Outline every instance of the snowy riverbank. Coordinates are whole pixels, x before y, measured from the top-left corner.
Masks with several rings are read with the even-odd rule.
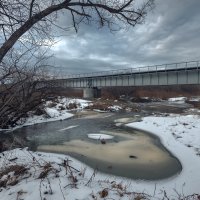
[[[153,185],[157,184],[157,192],[161,190],[165,190],[169,195],[173,195],[176,191],[180,194],[187,195],[195,193],[199,193],[200,175],[200,154],[199,156],[200,148],[200,116],[196,115],[188,115],[184,116],[178,115],[171,115],[166,117],[158,117],[152,116],[143,118],[143,121],[134,123],[128,124],[128,126],[148,131],[159,137],[166,148],[174,154],[180,161],[182,165],[183,169],[180,174],[166,180],[154,182],[147,183],[143,182],[138,182],[137,187],[135,187],[139,189],[143,186],[149,193],[152,189]]]
[[[18,122],[18,125],[13,128],[7,130],[12,130],[26,126],[42,123],[56,121],[60,120],[64,120],[72,117],[74,115],[73,114],[69,112],[74,111],[79,110],[79,111],[92,104],[91,101],[81,99],[77,99],[62,97],[58,97],[58,98],[44,102],[40,109],[39,114],[37,114],[37,111],[31,111],[29,112],[27,117],[22,119]],[[1,128],[0,131],[2,130]]]
[[[171,199],[176,199],[199,192],[200,176],[200,158],[199,154],[200,134],[200,117],[196,115],[188,115],[184,116],[176,115],[172,115],[165,117],[160,117],[152,116],[143,118],[143,121],[128,124],[128,126],[137,128],[149,131],[160,137],[163,144],[179,159],[182,164],[183,168],[182,172],[168,179],[156,181],[133,180],[106,175],[101,173],[93,174],[93,170],[76,160],[68,156],[48,153],[28,152],[26,149],[22,150],[17,149],[0,154],[1,157],[0,162],[1,171],[0,176],[1,184],[5,184],[0,191],[0,200],[6,200],[23,199],[27,200],[40,199],[68,199],[72,200],[79,199],[85,200],[92,199],[119,199],[126,200],[143,197],[145,196],[150,199],[160,199],[166,195]],[[12,166],[20,165],[25,166],[24,173],[13,171]],[[69,164],[65,161],[69,159]]]
[[[40,123],[53,121],[62,120],[69,118],[73,116],[74,115],[68,112],[76,110],[81,110],[88,106],[90,103],[91,105],[91,101],[89,101],[81,99],[76,99],[61,97],[59,97],[55,100],[46,101],[44,104],[44,108],[45,114],[39,115],[41,116],[37,116],[34,114],[30,114],[26,121],[23,125],[25,126],[28,125],[36,124]]]

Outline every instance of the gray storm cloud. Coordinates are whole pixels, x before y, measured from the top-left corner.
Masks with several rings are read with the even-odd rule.
[[[192,60],[199,60],[200,46],[200,11],[199,13],[200,4],[200,0],[165,0],[167,1],[157,0],[156,3],[155,9],[148,14],[144,23],[128,30],[122,30],[112,34],[107,28],[99,29],[95,27],[82,24],[79,29],[79,33],[72,32],[68,32],[66,36],[62,36],[59,40],[59,42],[51,49],[55,56],[54,61],[56,70],[60,70],[64,73],[80,73],[110,70],[149,65]],[[63,14],[60,20],[61,24],[65,23],[65,17]]]

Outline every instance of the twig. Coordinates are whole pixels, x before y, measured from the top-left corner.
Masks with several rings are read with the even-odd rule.
[[[52,196],[53,193],[50,182],[49,178],[47,178],[48,183],[49,185],[50,193]]]
[[[96,171],[98,170],[94,169],[93,173],[88,181],[85,185],[85,186],[89,186],[89,185],[92,181],[96,174]]]
[[[59,186],[64,200],[65,200],[65,197],[61,187],[61,182],[59,177]]]
[[[43,180],[41,179],[39,187],[40,192],[40,196],[41,200],[44,200],[42,198],[41,185]]]
[[[167,200],[170,200],[168,196],[167,195],[166,191],[164,189],[164,198],[165,196]]]
[[[67,184],[67,185],[63,187],[65,188],[69,186],[74,186],[74,184],[73,183],[69,183],[71,184]]]
[[[156,190],[156,186],[157,186],[155,182],[155,185],[154,190],[153,197],[155,197]]]

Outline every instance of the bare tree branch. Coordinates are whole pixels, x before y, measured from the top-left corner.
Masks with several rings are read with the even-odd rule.
[[[59,11],[63,10],[69,14],[66,18],[70,23],[69,27],[73,27],[78,33],[79,23],[86,23],[90,25],[99,24],[99,28],[106,26],[112,31],[116,30],[122,27],[133,26],[142,22],[148,10],[153,4],[154,0],[144,0],[145,3],[136,8],[134,0],[54,0],[48,0],[44,1],[38,0],[0,0],[0,96],[0,127],[3,128],[15,125],[21,117],[25,117],[28,111],[41,103],[41,99],[46,96],[46,92],[37,86],[39,80],[45,81],[47,79],[48,75],[43,72],[44,69],[48,48],[54,41],[54,35],[51,34],[53,25],[65,31],[57,22],[58,15]],[[45,46],[45,48],[40,48]]]
[[[65,0],[48,0],[52,3],[46,5],[39,2],[36,3],[36,0],[15,0],[13,6],[11,0],[2,0],[2,2],[0,5],[0,17],[2,17],[2,21],[0,18],[0,24],[3,24],[3,33],[6,40],[0,48],[0,63],[4,57],[7,53],[19,39],[23,35],[27,32],[33,29],[35,30],[37,29],[44,33],[45,36],[49,34],[44,32],[45,27],[51,26],[50,20],[46,20],[49,22],[48,25],[45,19],[49,17],[55,12],[56,15],[57,11],[64,9],[70,12],[72,16],[72,23],[77,33],[77,25],[85,19],[87,20],[87,22],[95,20],[95,13],[100,22],[101,26],[107,25],[111,29],[111,25],[115,24],[115,20],[119,20],[125,24],[133,26],[141,22],[145,15],[148,8],[152,5],[154,0],[146,0],[144,4],[137,9],[135,7],[135,0],[119,1],[109,0],[101,1],[81,0],[77,1]],[[43,22],[42,27],[39,26],[41,22]],[[14,10],[11,12],[12,8]]]

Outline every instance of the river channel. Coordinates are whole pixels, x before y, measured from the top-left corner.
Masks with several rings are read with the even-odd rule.
[[[97,169],[101,172],[134,179],[154,180],[163,179],[176,175],[183,169],[178,159],[162,145],[159,138],[150,133],[139,130],[135,130],[124,125],[126,123],[140,120],[141,116],[137,116],[132,113],[110,113],[82,112],[82,114],[66,120],[38,124],[21,128],[12,132],[12,135],[25,138],[28,141],[26,145],[32,150],[67,154],[77,159],[91,167]],[[102,141],[88,138],[88,134],[92,133],[108,134],[114,137],[104,142],[106,143],[102,145]]]

